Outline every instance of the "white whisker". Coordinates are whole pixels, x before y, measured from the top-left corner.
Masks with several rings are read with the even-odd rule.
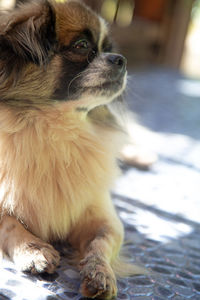
[[[70,88],[73,82],[80,77],[85,73],[87,73],[83,71],[79,73],[69,82],[68,87],[68,98],[69,96]]]

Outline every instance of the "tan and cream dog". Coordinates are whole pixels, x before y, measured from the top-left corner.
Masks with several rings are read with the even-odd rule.
[[[79,253],[79,265],[82,281],[81,289],[84,296],[109,299],[116,295],[117,291],[114,268],[123,239],[123,227],[116,213],[110,198],[109,191],[118,172],[115,160],[118,152],[121,137],[114,118],[106,105],[121,94],[126,84],[126,61],[123,56],[111,53],[112,49],[106,25],[102,19],[78,1],[70,0],[64,3],[44,0],[30,3],[9,12],[2,12],[0,18],[0,212],[1,216],[0,231],[0,245],[2,252],[10,257],[21,270],[36,273],[45,272],[52,273],[59,264],[59,253],[49,244],[58,241],[68,241]]]

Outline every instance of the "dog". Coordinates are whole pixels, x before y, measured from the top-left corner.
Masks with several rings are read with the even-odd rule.
[[[2,12],[0,18],[0,217],[0,247],[3,254],[8,256],[21,271],[27,271],[35,274],[44,272],[53,273],[59,264],[60,256],[52,245],[56,241],[69,242],[78,254],[76,260],[81,276],[81,291],[83,296],[95,298],[110,299],[117,295],[116,274],[119,261],[119,254],[124,238],[124,231],[111,200],[109,191],[119,172],[116,161],[123,134],[118,125],[116,119],[108,108],[108,104],[121,95],[126,85],[126,59],[121,55],[113,52],[108,29],[104,20],[81,2],[74,0],[59,3],[52,0],[40,0],[25,4],[9,12]]]

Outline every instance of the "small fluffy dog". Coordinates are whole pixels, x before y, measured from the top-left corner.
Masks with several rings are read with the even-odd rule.
[[[115,268],[120,248],[123,241],[123,227],[116,213],[110,198],[109,191],[118,171],[115,159],[117,155],[121,137],[115,119],[108,109],[106,105],[121,94],[126,84],[126,60],[123,56],[111,53],[112,47],[105,22],[82,3],[72,0],[61,3],[45,0],[26,4],[12,11],[1,13],[0,20],[0,212],[1,216],[0,227],[0,247],[3,253],[10,257],[21,270],[33,273],[47,272],[52,273],[59,264],[59,253],[49,244],[58,241],[68,241],[79,254],[77,262],[80,269],[82,282],[81,288],[83,296],[110,299],[117,294]]]

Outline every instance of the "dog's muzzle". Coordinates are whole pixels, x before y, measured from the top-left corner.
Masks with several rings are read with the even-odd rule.
[[[118,76],[123,75],[126,70],[127,61],[125,57],[121,55],[117,54],[107,54],[106,59],[107,62],[109,66],[110,66],[113,73],[113,75]]]

